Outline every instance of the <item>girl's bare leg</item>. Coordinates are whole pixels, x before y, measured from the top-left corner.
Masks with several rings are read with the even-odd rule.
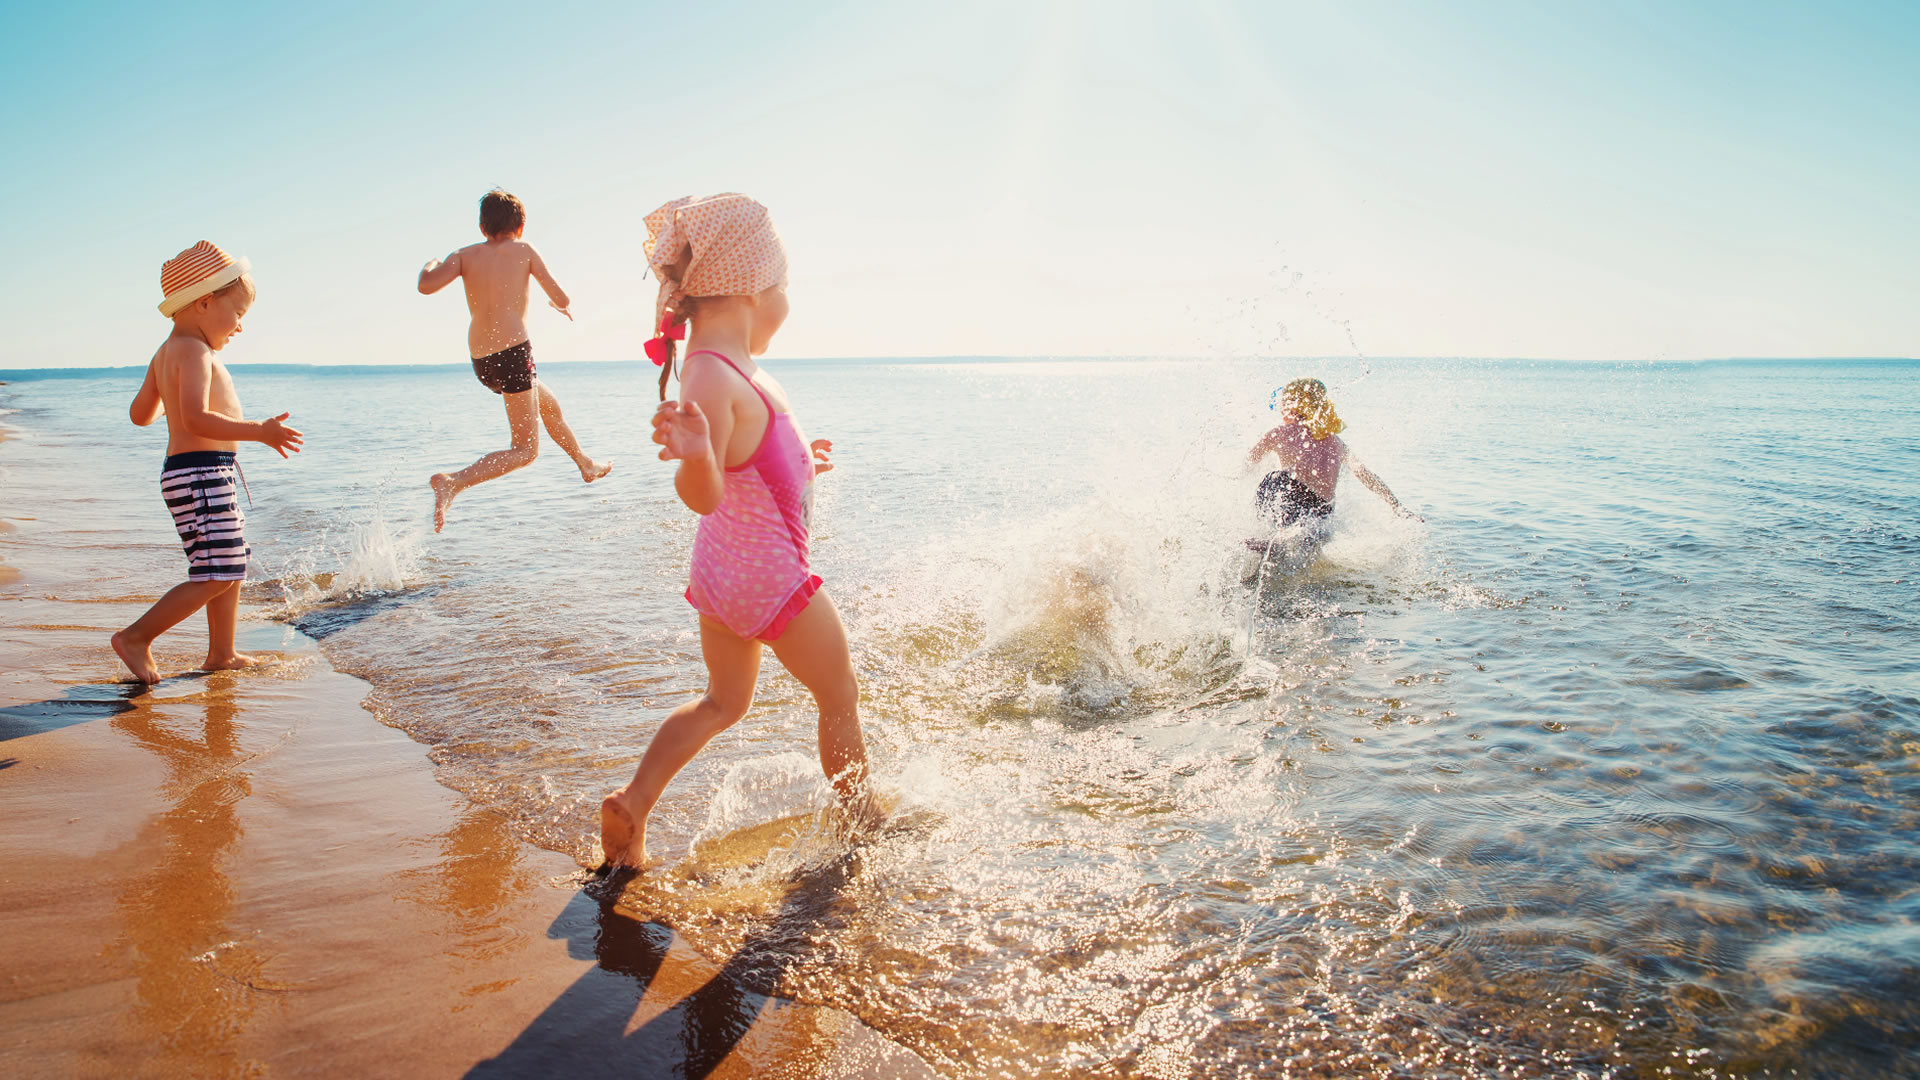
[[[230,587],[220,592],[207,602],[206,609],[209,636],[207,656],[200,668],[205,671],[232,670],[251,666],[258,662],[255,657],[237,652],[235,642],[240,581],[219,582]]]
[[[864,818],[872,813],[867,785],[868,765],[858,714],[859,689],[850,656],[843,623],[825,590],[818,592],[770,646],[784,667],[810,691],[819,707],[818,741],[821,766],[839,794],[843,805]]]
[[[676,708],[654,735],[630,783],[605,798],[601,807],[602,847],[605,858],[611,866],[643,867],[646,863],[645,832],[647,818],[669,782],[713,737],[743,717],[752,703],[761,656],[761,643],[740,638],[715,620],[700,616],[702,650],[710,681],[704,696]]]
[[[537,459],[539,446],[539,387],[537,383],[534,388],[526,392],[503,395],[512,440],[510,448],[485,455],[466,468],[453,473],[436,473],[429,480],[435,495],[434,526],[436,532],[443,530],[447,511],[455,497],[467,488],[521,468]]]
[[[590,483],[610,472],[612,465],[594,460],[584,454],[575,436],[565,421],[557,399],[543,383],[536,382],[535,391],[539,396],[541,418],[549,435],[569,456],[579,469],[584,482]]]

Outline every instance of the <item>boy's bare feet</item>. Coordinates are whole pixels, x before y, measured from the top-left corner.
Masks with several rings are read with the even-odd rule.
[[[429,483],[435,495],[434,516],[434,530],[437,534],[443,530],[447,511],[456,494],[450,474],[436,473],[430,477]]]
[[[257,665],[264,662],[256,657],[235,652],[222,657],[211,654],[204,660],[199,670],[206,671],[238,670]]]
[[[648,864],[645,848],[644,822],[638,824],[625,802],[626,789],[622,788],[604,799],[601,806],[602,848],[607,865],[614,868],[625,867],[644,869]]]
[[[151,685],[162,680],[155,666],[150,653],[150,643],[137,642],[124,630],[112,635],[111,641],[113,649],[139,682]]]
[[[590,459],[582,459],[576,462],[584,482],[591,483],[595,480],[605,476],[610,472],[613,466],[611,461],[605,462],[597,462]]]

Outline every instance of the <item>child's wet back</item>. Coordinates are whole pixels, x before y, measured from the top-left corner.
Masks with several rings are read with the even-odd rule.
[[[534,250],[530,244],[518,239],[471,245],[460,252],[461,274],[472,319],[469,332],[469,345],[472,358],[483,358],[529,340],[526,319]]]

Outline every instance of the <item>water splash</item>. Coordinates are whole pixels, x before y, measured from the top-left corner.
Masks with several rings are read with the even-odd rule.
[[[833,799],[818,762],[794,751],[736,763],[730,767],[709,804],[706,821],[694,838],[693,846],[698,850],[742,829],[786,819],[814,815],[826,809]]]
[[[424,577],[422,535],[417,529],[395,534],[388,526],[383,512],[377,507],[365,521],[349,522],[340,530],[324,529],[313,543],[300,547],[280,568],[267,576],[270,585],[278,590],[283,606],[276,617],[292,619],[316,607],[394,594],[420,584]]]

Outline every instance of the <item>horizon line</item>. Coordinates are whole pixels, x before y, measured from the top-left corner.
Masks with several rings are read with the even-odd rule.
[[[1788,363],[1871,363],[1894,364],[1920,363],[1920,356],[1851,356],[1847,355],[1668,357],[1619,360],[1579,359],[1539,356],[1433,355],[1362,356],[1325,354],[1212,356],[1137,354],[947,354],[915,356],[841,356],[781,357],[779,362],[824,363],[890,362],[895,363],[983,362],[1156,362],[1179,361],[1298,362],[1356,361],[1361,362],[1474,362],[1633,366],[1698,365],[1721,363],[1783,364]],[[428,363],[311,363],[242,362],[228,365],[230,370],[260,371],[419,371],[441,369],[468,370],[470,366],[453,360]],[[0,367],[0,384],[10,377],[22,379],[76,377],[86,374],[145,370],[146,364],[127,365],[77,365],[61,367],[13,368]],[[553,361],[541,365],[548,367],[612,366],[616,365],[655,366],[639,358]]]

